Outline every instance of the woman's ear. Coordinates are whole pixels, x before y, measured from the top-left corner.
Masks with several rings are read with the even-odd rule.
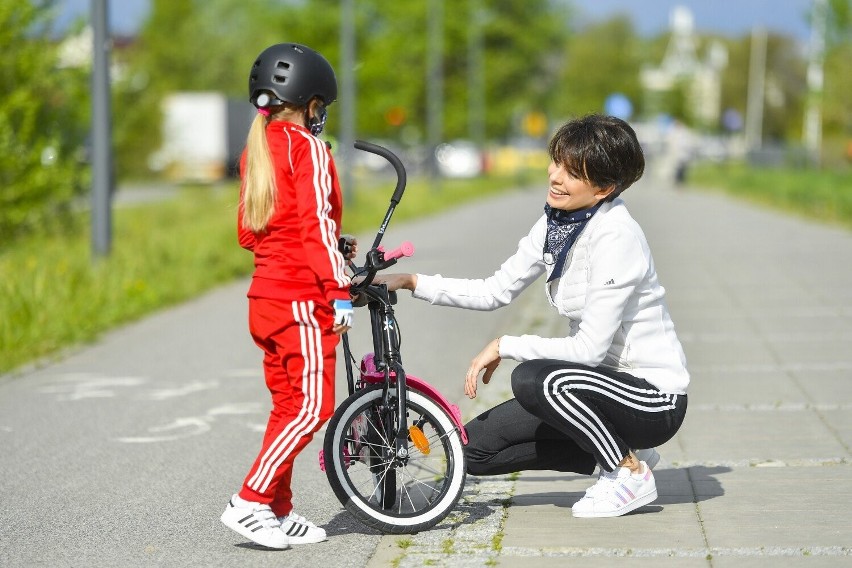
[[[615,190],[615,184],[605,188],[600,188],[596,191],[595,196],[599,201],[602,201],[609,197]]]

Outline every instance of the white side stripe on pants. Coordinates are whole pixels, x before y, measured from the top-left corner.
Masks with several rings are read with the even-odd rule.
[[[561,369],[550,374],[542,381],[545,398],[564,419],[585,435],[612,468],[616,467],[622,458],[617,444],[608,430],[593,411],[574,394],[578,391],[593,391],[611,399],[619,404],[648,412],[659,412],[674,409],[676,399],[672,396],[650,389],[644,389],[624,384],[608,376],[585,369]]]
[[[302,405],[296,419],[286,426],[267,449],[262,458],[259,467],[248,483],[249,487],[258,492],[263,492],[267,489],[280,465],[287,459],[302,436],[312,431],[318,422],[322,397],[323,359],[320,328],[313,315],[314,301],[302,302],[293,301],[292,305],[294,318],[300,325],[301,351],[304,361],[304,368],[302,376],[302,391],[304,395]]]

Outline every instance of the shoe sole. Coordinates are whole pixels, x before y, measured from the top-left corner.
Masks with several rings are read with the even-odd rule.
[[[613,511],[603,512],[585,512],[575,513],[572,509],[572,516],[578,518],[604,518],[621,516],[655,501],[658,496],[656,488],[651,492],[639,497],[622,507]]]
[[[266,548],[278,550],[285,550],[291,547],[290,546],[289,542],[285,542],[283,546],[266,544],[256,539],[257,535],[242,525],[237,522],[233,522],[226,518],[226,514],[224,512],[220,519],[220,520],[225,526],[258,545]]]
[[[327,536],[323,536],[322,538],[310,537],[289,537],[289,541],[290,545],[295,545],[314,544],[322,542],[328,540]]]

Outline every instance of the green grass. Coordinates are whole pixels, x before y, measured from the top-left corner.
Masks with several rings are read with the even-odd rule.
[[[692,185],[723,191],[735,196],[790,213],[825,222],[852,228],[852,171],[848,168],[830,171],[820,171],[808,169],[780,168],[750,168],[740,163],[725,164],[701,164],[690,170],[688,182]]]
[[[238,246],[236,239],[236,184],[219,187],[182,188],[174,200],[130,208],[115,208],[113,219],[113,246],[109,257],[92,262],[88,215],[80,216],[74,229],[58,234],[39,234],[0,246],[0,374],[95,339],[106,330],[193,297],[216,286],[251,273],[252,255]],[[413,217],[435,213],[463,202],[518,185],[519,178],[443,181],[440,191],[432,191],[424,181],[412,179],[401,204],[397,207],[391,224]],[[354,234],[377,230],[387,209],[393,187],[392,183],[359,192],[344,211],[343,231]],[[533,177],[543,184],[543,173]]]

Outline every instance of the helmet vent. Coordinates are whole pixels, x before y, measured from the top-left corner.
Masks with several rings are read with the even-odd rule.
[[[291,65],[289,62],[279,60],[276,64],[276,72],[273,74],[272,79],[275,83],[282,84],[286,84],[288,79],[289,72]]]

